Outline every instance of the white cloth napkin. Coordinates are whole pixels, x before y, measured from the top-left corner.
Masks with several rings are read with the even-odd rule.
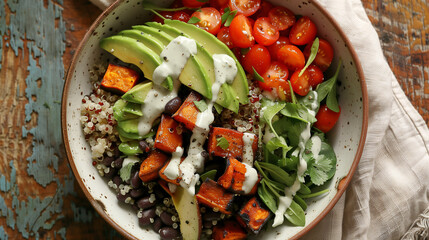
[[[377,34],[375,30],[368,19],[360,0],[319,0],[341,26],[352,43],[362,64],[367,85],[370,106],[369,125],[366,144],[358,168],[348,189],[330,213],[313,229],[302,239],[400,239],[423,239],[428,238],[429,214],[429,131],[427,125],[408,100],[384,58]],[[114,0],[90,0],[102,9],[106,8]]]

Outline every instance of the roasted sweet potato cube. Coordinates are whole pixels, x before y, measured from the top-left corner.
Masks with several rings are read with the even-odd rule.
[[[223,175],[218,179],[218,183],[223,187],[226,189],[236,193],[242,193],[243,191],[243,184],[245,180],[245,174],[247,169],[246,168],[244,164],[233,158],[229,158],[226,165],[226,169]]]
[[[131,89],[136,83],[139,77],[137,72],[129,68],[112,64],[109,64],[108,68],[102,79],[101,83],[101,87],[107,90],[118,93],[125,93]]]
[[[175,179],[170,179],[165,173],[164,174],[165,170],[170,163],[171,162],[171,158],[169,161],[167,161],[165,165],[160,169],[159,174],[160,178],[166,181],[167,182],[177,185],[180,185],[181,178],[180,176]],[[180,164],[184,159],[186,158],[181,158]]]
[[[193,91],[188,96],[177,111],[178,112],[174,113],[172,117],[177,121],[182,123],[187,129],[192,130],[195,126],[195,125],[199,111],[197,107],[195,106],[194,101],[199,101],[203,98],[202,97],[201,95]]]
[[[140,167],[139,174],[140,179],[144,182],[148,182],[157,179],[159,176],[159,170],[163,167],[167,160],[168,160],[169,156],[157,150],[153,150],[155,151],[150,152],[148,157],[144,160],[143,161]]]
[[[235,130],[226,128],[214,127],[211,131],[208,144],[208,148],[209,154],[216,156],[222,157],[235,158],[241,160],[243,159],[243,152],[244,148],[243,133]],[[219,142],[221,138],[226,139],[228,145],[226,149],[224,149],[220,146]],[[255,137],[252,145],[252,149],[254,153],[256,152],[258,139],[259,138]]]
[[[246,231],[236,222],[234,221],[229,220],[225,222],[223,226],[219,226],[217,225],[213,227],[212,239],[216,240],[239,240],[246,239],[247,235]]]
[[[169,116],[164,114],[161,118],[161,121],[157,131],[154,147],[169,153],[175,152],[177,147],[181,147],[183,143],[182,134],[182,127],[174,119]]]
[[[210,207],[219,209],[220,212],[227,214],[231,214],[232,207],[232,203],[234,199],[234,194],[228,192],[221,186],[211,179],[207,178],[204,182],[200,187],[198,194],[196,196],[197,200],[202,204],[206,205]]]
[[[256,234],[257,234],[268,221],[271,216],[271,212],[267,209],[264,208],[256,197],[253,197],[246,203],[244,205],[240,210],[238,215],[239,222],[246,225],[247,229],[251,231]]]

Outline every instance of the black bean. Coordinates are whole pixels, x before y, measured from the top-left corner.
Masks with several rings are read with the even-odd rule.
[[[124,183],[121,177],[117,175],[115,176],[114,176],[112,180],[114,184],[116,184],[117,187],[120,187],[118,186]]]
[[[203,160],[208,160],[209,159],[209,155],[207,151],[203,150],[201,153],[201,156],[205,159]]]
[[[179,232],[175,229],[171,227],[164,227],[160,229],[159,232],[161,239],[168,240],[176,239],[180,239],[181,236],[180,236]]]
[[[204,221],[203,223],[203,227],[207,229],[211,229],[213,226],[212,221]]]
[[[119,192],[117,194],[117,199],[122,202],[125,202],[127,198],[131,197],[130,194],[131,193],[125,193],[127,194],[123,195]]]
[[[162,227],[163,226],[162,221],[158,216],[157,219],[156,217],[153,224],[153,228],[155,232],[159,233],[159,231]]]
[[[121,154],[121,152],[120,152],[118,147],[115,147],[113,151],[113,154],[115,158],[119,158]]]
[[[150,147],[148,143],[146,141],[142,140],[140,141],[139,142],[139,146],[142,151],[145,152],[145,153],[150,151]]]
[[[131,180],[131,186],[134,188],[138,188],[142,186],[142,182],[140,178],[139,177],[139,173],[137,170],[132,177]]]
[[[132,189],[130,192],[131,197],[135,198],[139,198],[143,196],[146,192],[147,191],[143,188],[139,188],[135,189]]]
[[[180,107],[182,103],[182,100],[178,97],[176,97],[172,99],[165,105],[165,109],[164,112],[171,115],[175,113]]]
[[[109,179],[112,179],[117,173],[118,170],[114,168],[109,167],[108,169],[109,169],[107,173],[105,171],[105,175],[103,175]]]
[[[208,211],[202,216],[204,217],[202,217],[204,221],[209,221],[220,220],[221,218],[221,213],[219,212]]]
[[[155,195],[157,199],[164,199],[162,198],[166,197],[166,191],[157,185],[153,188],[153,190]]]
[[[149,209],[142,211],[142,215],[139,219],[139,224],[142,226],[144,226],[152,224],[154,222],[156,215],[156,213],[155,208],[150,208],[152,209]],[[150,219],[154,219],[152,221],[152,223]]]
[[[105,166],[110,167],[112,162],[115,160],[113,157],[105,156],[107,157],[104,157],[102,162]]]
[[[117,159],[112,163],[112,167],[119,169],[122,167],[122,164],[124,160],[123,158],[119,158]]]
[[[172,216],[172,215],[165,211],[163,211],[160,215],[160,217],[163,223],[169,226],[172,226],[174,222],[173,223]]]
[[[150,197],[148,196],[142,198],[137,201],[137,206],[142,209],[147,209],[152,207],[156,205],[156,201],[150,202]]]

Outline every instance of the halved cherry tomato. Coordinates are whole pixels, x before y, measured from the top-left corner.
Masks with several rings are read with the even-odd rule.
[[[261,0],[230,0],[229,3],[230,10],[233,11],[237,10],[237,14],[241,14],[245,16],[249,16],[253,14],[260,8]]]
[[[166,19],[172,19],[173,17],[173,12],[169,11],[162,11],[158,13]],[[163,24],[164,24],[164,19],[163,19],[157,15],[155,15],[152,20],[152,21],[157,22]]]
[[[324,77],[323,73],[320,69],[320,68],[313,64],[311,64],[307,69],[310,75],[310,78],[309,83],[313,90],[316,89],[317,85],[324,81]]]
[[[241,48],[237,47],[234,47],[232,50],[232,51],[239,62],[241,63],[244,57],[244,55]]]
[[[306,96],[308,93],[310,89],[310,83],[309,85],[310,76],[310,72],[309,74],[308,70],[305,70],[301,76],[299,76],[301,69],[299,69],[293,73],[290,79],[292,87],[295,93],[296,93],[301,96]]]
[[[236,46],[242,48],[247,48],[253,45],[255,41],[253,34],[252,35],[253,32],[251,23],[247,17],[243,15],[238,15],[236,16],[235,16],[230,25],[230,33],[231,39],[235,47]]]
[[[229,0],[210,0],[209,2],[210,6],[220,10],[222,10],[228,6],[228,4]]]
[[[182,0],[183,6],[191,8],[198,8],[204,5],[205,4],[207,3],[203,1],[193,0]]]
[[[307,44],[315,39],[317,32],[317,28],[315,24],[306,16],[303,16],[293,25],[290,31],[289,38],[291,42],[292,43],[296,45],[303,45]]]
[[[277,53],[278,55],[278,50],[285,45],[290,44],[288,37],[280,36],[277,41],[272,44],[273,45],[268,46],[268,49],[270,53],[271,57],[273,60],[277,60],[278,58]]]
[[[278,6],[273,8],[269,11],[268,16],[270,19],[273,26],[279,30],[283,30],[287,29],[292,26],[295,22],[295,16],[293,12],[288,9],[287,8]]]
[[[191,17],[195,17],[200,19],[199,23],[194,24],[198,27],[207,31],[212,34],[216,35],[219,32],[221,24],[221,16],[218,10],[214,8],[210,7],[205,7],[207,8],[202,8],[198,11],[195,11],[191,16]]]
[[[277,56],[279,60],[280,61],[284,64],[291,70],[295,71],[296,69],[300,69],[304,67],[305,65],[305,59],[304,55],[301,50],[297,47],[293,45],[285,45],[278,50]]]
[[[284,101],[290,101],[291,97],[289,83],[288,84],[289,71],[287,67],[283,64],[279,62],[273,61],[267,71],[261,76],[264,78],[264,82],[258,82],[261,89],[271,92],[275,91],[276,97]]]
[[[254,17],[256,19],[262,17],[266,17],[268,16],[268,12],[273,8],[273,6],[270,2],[264,1],[262,1],[259,10],[251,17]]]
[[[188,22],[190,20],[190,16],[187,12],[183,11],[176,11],[178,12],[174,12],[174,15],[173,13],[172,19],[177,20],[184,22]]]
[[[314,58],[313,64],[317,65],[323,72],[327,70],[331,64],[333,59],[334,53],[333,49],[329,42],[323,39],[319,39],[319,47],[318,52],[315,59]],[[311,47],[313,43],[311,42],[305,47],[304,52],[305,57],[308,58],[311,52]]]
[[[267,46],[271,45],[272,44],[279,38],[279,31],[275,28],[274,28],[270,22],[270,19],[267,17],[261,17],[256,20],[253,29],[253,34],[256,41],[257,42],[262,45]]]
[[[227,46],[231,49],[232,49],[234,45],[233,44],[231,40],[229,27],[225,27],[221,28],[217,35],[217,38],[221,41]]]
[[[257,73],[262,74],[268,69],[271,63],[271,59],[270,54],[267,48],[261,45],[257,44],[256,44],[252,46],[251,46],[249,50],[244,56],[242,63],[243,67],[248,73],[253,74],[253,68],[255,69]]]
[[[337,113],[329,109],[326,104],[322,104],[324,105],[321,105],[317,114],[316,115],[317,122],[315,124],[314,122],[314,127],[318,128],[320,130],[325,133],[329,131],[334,127],[336,123],[339,118],[341,112],[341,108],[339,106],[339,112]]]

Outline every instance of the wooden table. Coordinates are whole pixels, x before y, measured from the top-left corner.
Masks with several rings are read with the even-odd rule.
[[[99,217],[85,198],[76,182],[66,161],[61,138],[59,113],[64,74],[78,44],[91,24],[101,12],[86,0],[24,0],[18,1],[0,0],[0,87],[0,100],[2,108],[0,118],[0,239],[42,238],[93,239],[118,239],[122,237]],[[405,92],[428,124],[429,120],[429,9],[427,0],[362,0],[365,8],[380,37],[385,55],[393,71]]]

